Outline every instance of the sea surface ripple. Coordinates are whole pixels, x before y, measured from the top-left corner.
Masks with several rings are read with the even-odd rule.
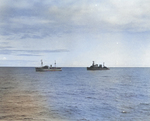
[[[67,67],[62,68],[62,71],[50,72],[36,72],[34,67],[1,67],[0,70],[0,121],[62,121],[149,121],[150,117],[150,68],[110,68],[110,70],[96,71],[87,71],[86,68],[75,68]]]

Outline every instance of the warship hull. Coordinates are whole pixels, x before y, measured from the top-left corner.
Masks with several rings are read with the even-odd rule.
[[[87,67],[87,70],[109,70],[109,68],[95,68]]]

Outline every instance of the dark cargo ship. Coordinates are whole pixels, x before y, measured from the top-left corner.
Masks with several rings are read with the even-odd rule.
[[[100,65],[96,64],[95,65],[93,60],[93,64],[89,67],[87,67],[87,70],[108,70],[110,69],[105,66],[104,67],[104,62],[102,67],[101,63]]]
[[[47,66],[43,66],[43,61],[41,59],[41,67],[37,67],[35,68],[37,72],[41,72],[52,71],[62,71],[62,69],[60,67],[56,67],[56,60],[55,63],[55,68],[54,66],[53,68],[51,64],[50,67],[46,65]]]

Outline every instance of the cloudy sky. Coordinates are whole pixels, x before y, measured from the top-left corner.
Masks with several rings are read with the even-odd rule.
[[[93,60],[97,63],[101,63],[105,62],[105,65],[109,67],[139,67],[143,66],[146,67],[150,66],[150,0],[77,0],[32,0],[0,0],[0,66],[40,66],[40,60],[42,59],[44,63],[49,65],[54,63],[55,59],[57,62],[57,66],[68,67],[83,67],[90,66]]]

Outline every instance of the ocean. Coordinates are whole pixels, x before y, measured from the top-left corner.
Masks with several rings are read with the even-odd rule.
[[[0,70],[0,121],[150,121],[150,68],[110,68],[110,70],[92,71],[88,71],[84,68],[63,67],[62,71],[48,72],[36,72],[34,67],[1,67]]]

